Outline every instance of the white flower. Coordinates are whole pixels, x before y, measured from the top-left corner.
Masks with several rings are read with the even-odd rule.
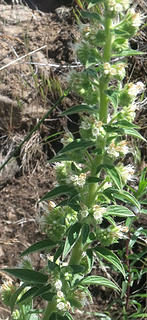
[[[85,185],[86,178],[86,174],[85,173],[81,173],[78,177],[78,175],[73,175],[69,177],[71,178],[67,179],[67,182],[71,182],[72,181],[75,186],[83,187],[84,183]]]
[[[93,208],[93,215],[95,220],[100,224],[102,223],[104,213],[106,213],[106,208],[104,207],[102,207],[98,205],[94,205]]]
[[[129,230],[128,227],[120,225],[117,226],[113,227],[112,226],[111,230],[113,237],[120,238],[120,239],[127,238],[126,234],[124,233],[128,233]]]
[[[80,125],[80,129],[86,130],[90,129],[91,125],[92,124],[88,121],[89,120],[85,118],[81,123]]]
[[[135,12],[134,8],[131,8],[129,11],[130,15],[131,13],[132,25],[137,28],[140,27],[141,24],[143,23],[144,15],[140,14],[142,13],[136,12]]]
[[[123,5],[119,3],[116,3],[115,7],[115,11],[118,12],[122,12],[123,10]]]
[[[58,290],[57,293],[57,297],[59,298],[63,298],[64,296],[63,292],[60,290]]]
[[[110,75],[113,76],[117,75],[117,69],[115,67],[111,67],[110,71]]]
[[[58,304],[57,302],[57,307],[59,310],[63,310],[65,307],[65,303],[61,302],[59,302]]]
[[[125,66],[127,66],[123,63],[119,63],[117,64],[116,65],[117,75],[118,75],[122,77],[123,76],[124,78],[125,74]]]
[[[97,138],[97,136],[101,134],[102,135],[106,134],[105,133],[105,131],[103,127],[103,123],[100,121],[94,121],[94,125],[92,129],[92,133],[95,138]]]
[[[122,141],[117,144],[116,144],[113,142],[115,141],[111,142],[108,148],[108,153],[116,157],[118,157],[121,152],[124,155],[128,153],[129,149],[127,145],[127,142],[126,141]]]
[[[71,133],[70,132],[66,132],[61,140],[61,142],[65,147],[67,145],[73,141],[73,137]]]
[[[134,171],[135,171],[133,166],[129,164],[130,165],[125,166],[121,165],[122,166],[118,166],[118,169],[124,182],[125,182],[126,184],[127,180],[134,180]]]
[[[135,97],[140,93],[144,91],[144,87],[145,87],[143,83],[140,81],[135,84],[131,83],[128,84],[128,94],[133,97]]]
[[[52,262],[53,262],[54,258],[54,256],[50,256],[52,255],[48,256],[48,260]]]
[[[86,218],[89,214],[88,210],[84,209],[80,212],[83,218]]]
[[[66,303],[66,308],[68,311],[71,307],[70,302],[68,300]]]
[[[120,2],[123,6],[126,11],[129,7],[130,5],[130,0],[120,0]]]
[[[65,167],[65,166],[64,162],[65,164],[64,160],[63,162],[56,162],[54,165],[56,170],[61,169]]]
[[[61,290],[62,286],[62,284],[61,280],[57,280],[55,283],[55,286],[56,290]]]
[[[105,75],[110,74],[111,68],[111,67],[110,63],[106,62],[105,64],[104,62],[104,73],[107,74]]]
[[[139,80],[136,84],[137,94],[143,92],[145,88],[145,85],[140,81]]]
[[[124,10],[127,10],[129,8],[130,2],[129,0],[109,0],[109,10],[113,11],[114,10],[119,13],[120,12]]]
[[[48,207],[50,211],[51,210],[56,207],[56,205],[53,201],[49,201],[48,203]]]

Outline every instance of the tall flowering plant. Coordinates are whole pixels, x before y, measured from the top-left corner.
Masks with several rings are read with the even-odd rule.
[[[130,49],[129,40],[138,30],[143,20],[142,15],[131,8],[129,0],[87,0],[79,4],[82,8],[81,17],[84,22],[80,24],[80,38],[79,43],[75,45],[76,54],[83,67],[79,73],[73,72],[70,77],[71,88],[83,99],[82,103],[73,107],[62,113],[62,116],[78,113],[82,116],[79,126],[79,139],[75,138],[71,132],[67,131],[61,140],[63,147],[60,151],[52,160],[56,172],[57,182],[55,188],[46,194],[40,201],[49,201],[40,220],[41,229],[47,234],[47,239],[33,245],[23,252],[22,257],[39,250],[45,250],[47,254],[47,263],[41,271],[36,272],[29,263],[26,268],[10,269],[5,269],[6,272],[21,279],[24,283],[11,294],[9,289],[2,290],[3,301],[8,302],[14,315],[14,305],[25,304],[29,299],[33,300],[38,296],[47,301],[47,305],[42,315],[43,320],[57,319],[66,320],[71,319],[75,309],[82,309],[87,302],[92,299],[89,289],[89,285],[99,285],[108,287],[120,294],[121,287],[114,281],[102,276],[93,275],[92,270],[95,259],[107,261],[114,269],[119,271],[126,281],[128,275],[120,259],[109,246],[125,238],[127,239],[129,230],[126,221],[135,217],[131,207],[141,208],[138,201],[128,190],[128,183],[134,179],[134,167],[130,164],[125,166],[123,160],[128,153],[133,153],[133,147],[127,140],[128,135],[140,139],[144,138],[137,132],[137,126],[133,123],[136,108],[136,100],[145,88],[142,82],[130,83],[124,83],[127,62],[126,57],[142,53]],[[57,198],[62,195],[62,201],[53,202],[52,198]],[[48,254],[53,249],[54,256]],[[21,312],[17,319],[21,319]],[[29,310],[30,320],[32,315]]]

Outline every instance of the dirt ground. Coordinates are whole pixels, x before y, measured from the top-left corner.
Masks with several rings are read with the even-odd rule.
[[[0,164],[2,165],[13,151],[42,117],[53,105],[61,95],[66,85],[66,80],[69,73],[73,68],[79,68],[73,52],[73,45],[78,37],[78,28],[71,8],[61,7],[53,12],[46,13],[35,11],[21,5],[14,5],[12,10],[11,5],[0,4]],[[37,220],[40,209],[37,204],[38,200],[53,187],[55,179],[53,166],[47,162],[61,147],[60,141],[62,134],[48,141],[47,137],[52,134],[64,131],[68,123],[75,131],[77,119],[73,118],[68,118],[60,120],[56,117],[62,110],[76,103],[76,96],[70,95],[55,109],[29,141],[25,143],[17,157],[9,162],[0,174],[0,268],[18,266],[20,259],[20,253],[30,245],[44,237],[38,228]],[[142,80],[145,84],[147,75],[147,57],[129,58],[128,79]],[[141,127],[141,132],[147,139],[146,122],[146,111],[147,99],[145,94],[142,105],[137,115],[136,121]],[[132,40],[132,47],[136,47],[141,50],[146,51],[146,33],[143,29],[136,38]],[[145,142],[140,144],[141,160],[139,166],[144,168],[147,156]],[[5,319],[10,313],[0,304],[0,318]],[[40,265],[40,256],[35,254],[33,258],[36,266]],[[1,284],[6,276],[1,273]]]

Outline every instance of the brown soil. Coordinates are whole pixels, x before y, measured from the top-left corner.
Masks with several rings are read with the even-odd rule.
[[[1,49],[0,54],[0,164],[3,164],[11,153],[23,140],[28,133],[33,127],[52,106],[61,95],[66,85],[66,78],[72,66],[76,67],[77,63],[72,50],[73,44],[78,37],[78,29],[71,8],[61,7],[54,12],[46,13],[35,11],[21,5],[13,6],[13,9],[1,1],[0,8],[0,45]],[[44,122],[40,128],[22,148],[20,153],[7,164],[0,174],[0,253],[0,268],[16,266],[20,263],[20,253],[31,244],[45,237],[40,231],[38,227],[37,220],[40,208],[38,208],[37,202],[44,194],[52,188],[55,179],[53,166],[48,164],[47,160],[51,158],[61,147],[60,141],[62,134],[54,138],[52,142],[45,142],[45,138],[54,133],[64,131],[68,121],[75,131],[75,119],[69,119],[61,120],[57,119],[58,114],[64,109],[74,104],[77,98],[69,95]],[[142,67],[141,62],[139,57],[138,60],[130,60],[129,72],[133,78],[133,70],[135,63],[139,64],[139,71],[137,74],[137,80],[146,81],[145,58]],[[142,132],[145,137],[145,105],[138,113],[138,119],[142,128]],[[0,307],[0,318],[5,320],[9,313],[2,304]],[[146,155],[145,145],[141,143],[141,150],[142,158],[140,166],[144,166]],[[40,266],[40,255],[34,255],[33,257],[35,266]],[[7,277],[2,272],[1,282]],[[49,90],[48,79],[49,79],[51,86]],[[142,38],[142,44],[146,41]]]

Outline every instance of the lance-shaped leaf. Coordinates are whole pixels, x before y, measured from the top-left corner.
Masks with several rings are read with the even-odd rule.
[[[142,140],[145,141],[147,140],[139,133],[139,132],[132,128],[124,128],[124,133],[127,135],[129,135]]]
[[[122,273],[125,278],[125,270],[123,266],[123,265],[120,260],[117,256],[116,254],[115,254],[110,250],[104,247],[96,247],[94,250],[98,256],[104,259],[110,263]]]
[[[98,13],[83,11],[81,11],[81,16],[84,18],[92,20],[96,20],[102,23],[102,19],[100,15]]]
[[[117,170],[116,170],[114,166],[105,166],[106,168],[106,170],[108,174],[111,178],[115,184],[118,188],[119,189],[123,188],[122,187],[121,179],[119,174]]]
[[[62,154],[68,152],[80,150],[87,149],[89,147],[91,147],[95,145],[96,144],[92,141],[87,141],[80,139],[75,139],[74,141],[70,143],[62,149],[60,150],[59,154]]]
[[[14,295],[11,295],[10,302],[11,314],[13,312],[14,308],[15,305],[18,298],[18,297],[27,285],[24,283],[12,294]]]
[[[77,239],[78,239],[81,228],[81,224],[77,222],[78,223],[76,223],[69,228],[68,235],[66,238],[65,244],[63,252],[63,261],[67,255],[71,250],[73,246]]]
[[[83,244],[84,246],[88,238],[90,230],[90,228],[88,224],[83,224],[81,234],[82,245]]]
[[[46,283],[48,279],[48,276],[40,272],[37,272],[33,270],[25,269],[21,269],[18,268],[14,269],[2,269],[2,271],[3,271],[17,278],[18,278],[23,281],[30,283],[40,284],[41,283]]]
[[[80,113],[85,112],[90,113],[94,114],[93,113],[97,112],[97,108],[96,108],[92,106],[91,107],[87,105],[81,104],[82,105],[77,105],[73,107],[72,107],[67,110],[63,112],[62,112],[61,116],[67,115],[71,115],[76,113]]]
[[[31,297],[33,298],[36,297],[41,296],[41,295],[46,293],[49,292],[50,288],[51,290],[51,285],[49,284],[45,286],[44,285],[40,287],[36,287],[36,286],[31,288],[26,292],[25,292],[18,302],[21,303],[19,302],[23,302],[27,299]]]
[[[74,320],[74,319],[70,313],[68,312],[66,312],[63,320]]]
[[[41,202],[45,200],[49,200],[60,195],[65,194],[72,195],[70,194],[75,195],[77,194],[77,190],[76,192],[75,188],[71,187],[68,185],[62,185],[60,186],[59,186],[55,188],[49,192],[44,195],[40,200],[39,202]]]
[[[34,252],[43,250],[47,248],[51,250],[52,248],[56,246],[57,245],[50,240],[51,239],[45,239],[47,240],[43,240],[36,243],[32,245],[21,254],[21,256],[24,256]]]
[[[120,290],[119,287],[110,280],[109,280],[106,278],[99,276],[89,276],[81,280],[79,284],[84,285],[99,285],[111,288],[115,290]]]
[[[128,128],[138,128],[139,130],[139,126],[138,126],[133,123],[128,122],[130,121],[124,120],[120,120],[112,124],[115,126],[118,126],[122,128],[125,128],[123,127]]]
[[[38,287],[33,287],[31,288],[23,294],[21,298],[19,299],[18,303],[22,303],[23,302],[29,298],[32,298],[37,291],[38,291]]]
[[[140,210],[140,204],[134,196],[128,192],[124,190],[119,191],[117,190],[113,192],[113,196],[117,199],[122,201],[128,203],[128,202],[133,204],[134,205]]]
[[[112,206],[108,206],[106,214],[107,217],[107,213],[109,215],[123,217],[129,217],[134,216],[134,213],[132,211],[125,207],[120,205],[110,205]]]
[[[111,56],[114,57],[121,57],[132,56],[139,55],[143,55],[146,53],[144,52],[131,49],[129,50],[125,50],[120,53],[116,53],[115,55],[115,53]]]

